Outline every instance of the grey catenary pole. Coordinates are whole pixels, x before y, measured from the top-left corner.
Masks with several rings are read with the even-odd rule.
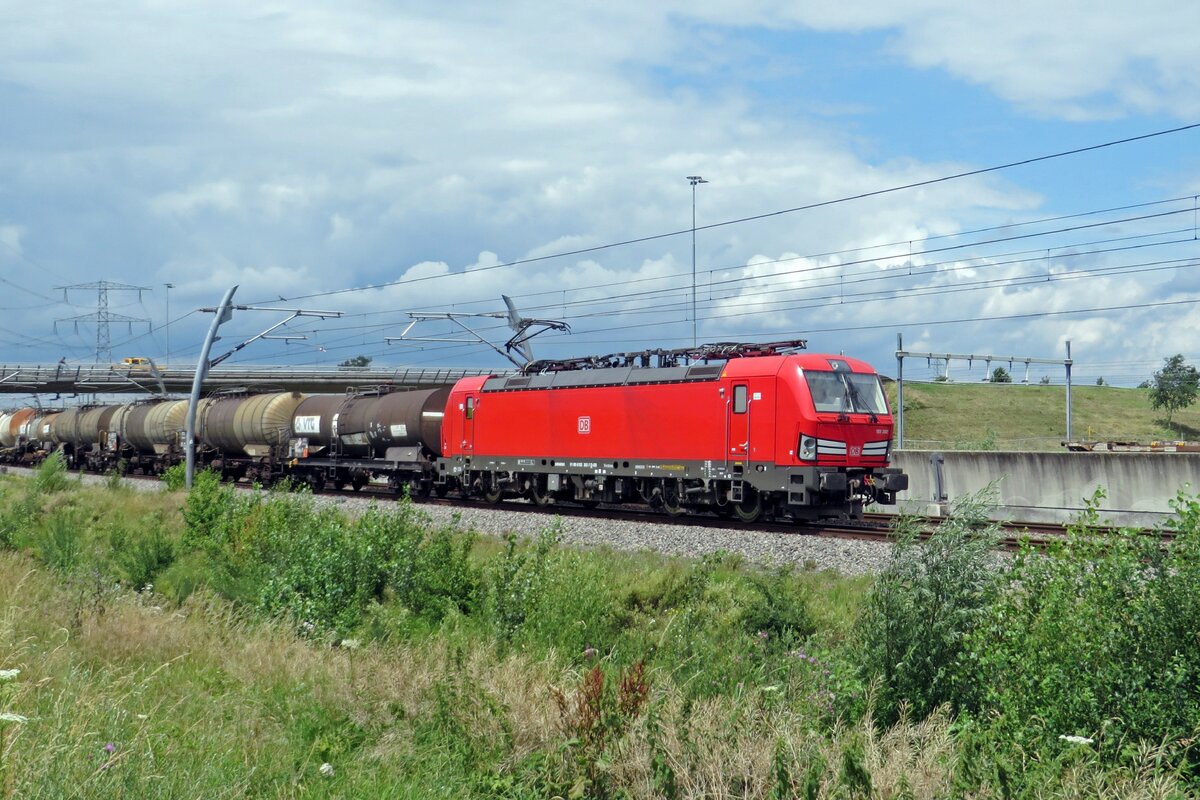
[[[210,352],[220,326],[231,319],[233,311],[231,304],[232,298],[238,287],[236,285],[227,291],[219,306],[215,310],[215,316],[203,344],[198,360],[191,391],[187,413],[185,436],[186,465],[185,484],[188,489],[192,488],[195,466],[195,439],[197,407],[202,384],[211,365],[209,358]]]

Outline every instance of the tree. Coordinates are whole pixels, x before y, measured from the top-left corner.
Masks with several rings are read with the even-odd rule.
[[[1177,354],[1164,360],[1164,367],[1154,374],[1150,395],[1152,408],[1165,410],[1167,414],[1167,424],[1171,424],[1174,412],[1188,407],[1194,403],[1200,393],[1200,371],[1191,365],[1186,363],[1182,354]]]
[[[996,367],[993,371],[991,378],[991,382],[996,383],[1012,383],[1012,378],[1009,372],[1004,367]]]
[[[371,363],[372,359],[371,357],[363,355],[359,355],[339,363],[339,367],[366,367]]]
[[[1097,386],[1103,386],[1107,385],[1103,376],[1097,378],[1096,383]]]

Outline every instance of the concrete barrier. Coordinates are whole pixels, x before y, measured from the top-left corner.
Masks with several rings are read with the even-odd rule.
[[[1169,502],[1182,489],[1192,493],[1200,492],[1200,453],[1091,453],[1049,452],[935,451],[905,450],[894,453],[892,464],[909,474],[910,490],[899,495],[897,509],[921,513],[945,512],[954,501],[983,490],[994,483],[998,505],[993,516],[998,519],[1038,522],[1062,522],[1077,518],[1097,488],[1103,488],[1107,495],[1100,505],[1102,519],[1118,525],[1149,526],[1163,522],[1171,513]]]

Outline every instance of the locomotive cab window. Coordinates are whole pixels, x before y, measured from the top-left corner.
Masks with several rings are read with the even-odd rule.
[[[841,413],[888,414],[881,385],[877,375],[851,372],[841,370],[827,371],[805,370],[803,376],[808,385],[816,412]]]
[[[473,419],[475,404],[475,397],[467,397],[465,405],[465,416],[467,420]]]
[[[748,405],[748,391],[746,385],[735,385],[733,397],[733,413],[742,414],[746,413]]]

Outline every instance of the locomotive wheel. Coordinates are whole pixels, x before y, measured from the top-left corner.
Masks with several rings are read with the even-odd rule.
[[[448,486],[444,484],[438,484],[434,486],[434,492],[438,498],[443,498],[447,496],[448,492]]]
[[[661,498],[662,506],[665,513],[669,516],[674,517],[680,516],[686,512],[681,504],[681,499],[679,491],[679,485],[677,481],[671,480],[663,483]]]
[[[744,490],[742,502],[731,504],[734,514],[739,521],[746,523],[751,523],[757,521],[761,515],[763,510],[761,495],[756,491],[748,487]]]
[[[554,497],[549,491],[543,491],[541,487],[534,481],[529,490],[528,495],[530,500],[536,505],[540,507],[545,507],[554,503]]]
[[[488,503],[496,504],[500,503],[503,497],[503,491],[498,482],[495,474],[484,474],[481,478],[480,483],[481,485],[480,490],[484,501]]]

